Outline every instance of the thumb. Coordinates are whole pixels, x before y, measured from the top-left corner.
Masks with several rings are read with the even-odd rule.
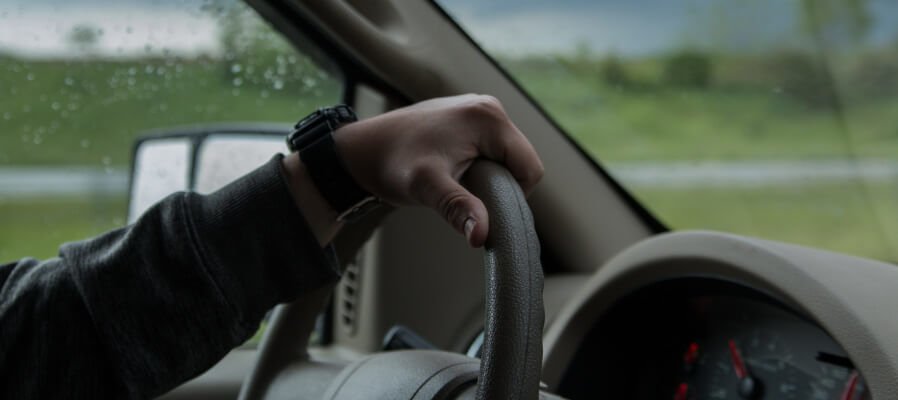
[[[447,174],[432,178],[427,186],[426,193],[422,193],[421,199],[424,205],[432,208],[442,215],[445,220],[458,231],[465,235],[469,244],[473,247],[482,247],[487,238],[489,222],[486,208],[482,201],[467,190]]]

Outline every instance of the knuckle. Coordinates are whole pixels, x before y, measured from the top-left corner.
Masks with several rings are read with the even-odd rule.
[[[504,112],[500,103],[499,100],[492,96],[486,95],[478,95],[463,106],[463,111],[466,115],[466,117],[477,118],[483,120],[487,120],[498,121],[504,118]]]

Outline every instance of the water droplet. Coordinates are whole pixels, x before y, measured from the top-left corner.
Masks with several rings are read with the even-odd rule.
[[[10,112],[6,112],[3,114],[3,118],[6,120],[10,120],[12,118],[12,114]]]
[[[243,81],[244,80],[238,77],[233,80],[233,85],[238,87],[242,85]]]
[[[134,76],[135,75],[137,71],[135,67],[132,67],[128,69],[128,74],[132,76]]]
[[[55,111],[58,111],[61,107],[61,105],[57,102],[53,102],[51,105],[51,109]]]
[[[148,74],[152,74],[154,70],[154,67],[151,65],[147,65],[145,68],[145,73]]]
[[[231,67],[231,72],[234,73],[238,73],[242,70],[242,66],[239,64],[233,64]]]
[[[82,148],[87,148],[90,146],[90,142],[88,139],[85,139],[81,140],[80,144]]]
[[[72,86],[74,83],[74,79],[70,77],[66,77],[65,80],[65,84],[68,86]]]
[[[30,81],[34,80],[35,79],[35,75],[33,73],[29,73],[26,75],[26,79]]]
[[[78,109],[79,107],[77,103],[69,103],[67,107],[69,111],[74,111]]]
[[[240,90],[236,88],[235,88],[230,92],[235,96],[239,96],[240,92]]]
[[[279,79],[274,81],[273,87],[275,90],[279,90],[283,89],[284,85],[284,82],[281,80]]]
[[[23,105],[22,110],[27,113],[28,112],[30,112],[31,108],[31,106],[29,105]]]
[[[266,90],[262,90],[260,94],[262,98],[265,98],[269,97],[269,92]]]
[[[37,145],[42,143],[42,137],[39,135],[35,135],[33,139],[33,143]]]
[[[111,163],[111,158],[108,156],[106,156],[102,158],[102,163],[105,165],[110,165]]]

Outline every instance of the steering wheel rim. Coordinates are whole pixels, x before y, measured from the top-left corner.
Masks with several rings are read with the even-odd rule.
[[[348,398],[446,398],[459,395],[470,398],[475,375],[477,379],[476,399],[534,399],[538,397],[542,358],[542,335],[544,316],[542,300],[543,279],[539,244],[530,210],[523,193],[513,177],[503,166],[491,161],[476,160],[462,179],[462,184],[483,201],[489,213],[489,234],[484,248],[485,286],[486,291],[484,338],[481,361],[453,353],[415,350],[375,353],[342,368],[310,360],[301,339],[309,336],[317,314],[326,299],[327,288],[286,305],[278,306],[260,346],[258,359],[244,383],[239,399],[296,398],[299,391],[311,393],[307,398],[343,399]],[[406,374],[402,387],[383,387],[385,382],[399,383],[386,377]],[[385,393],[377,394],[371,389],[383,389]]]
[[[540,259],[539,241],[535,231],[533,218],[524,194],[508,170],[494,161],[477,160],[462,179],[462,184],[485,203],[489,214],[489,234],[486,242],[484,259],[486,292],[485,324],[477,399],[516,399],[537,398],[541,368],[544,313],[542,300],[543,274]]]

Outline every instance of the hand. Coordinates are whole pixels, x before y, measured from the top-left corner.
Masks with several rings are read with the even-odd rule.
[[[529,193],[542,177],[543,167],[533,147],[507,116],[498,100],[490,96],[468,94],[425,101],[342,127],[335,132],[337,148],[349,172],[361,186],[386,202],[398,205],[423,205],[434,209],[457,230],[465,234],[470,245],[476,247],[482,246],[488,234],[489,221],[487,211],[482,202],[457,182],[476,158],[482,157],[504,163],[521,186],[525,193]]]

